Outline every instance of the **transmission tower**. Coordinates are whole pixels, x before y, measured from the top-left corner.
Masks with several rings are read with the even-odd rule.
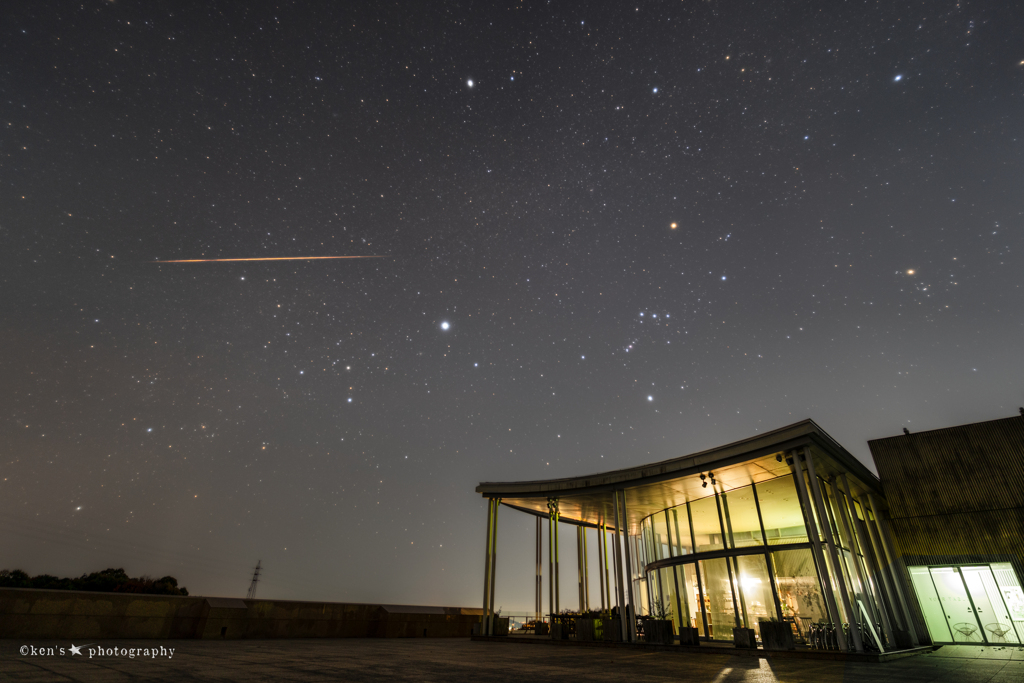
[[[249,589],[247,594],[246,599],[255,599],[257,586],[259,579],[261,568],[261,560],[259,560],[255,569]]]

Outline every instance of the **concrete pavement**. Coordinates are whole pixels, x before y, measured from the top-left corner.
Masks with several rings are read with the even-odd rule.
[[[304,639],[296,640],[245,640],[227,641],[165,640],[105,641],[82,648],[82,656],[69,654],[70,642],[0,640],[0,681],[35,683],[58,681],[121,683],[132,681],[291,681],[297,683],[329,681],[514,681],[518,683],[552,681],[678,681],[819,683],[823,681],[847,681],[855,683],[1016,683],[1024,680],[1024,648],[947,646],[934,652],[880,664],[743,657],[726,654],[693,655],[564,647],[529,647],[455,639]],[[122,653],[131,649],[142,650],[174,647],[174,654],[129,658]],[[53,648],[53,654],[20,655],[21,647]],[[107,654],[94,653],[101,646]]]

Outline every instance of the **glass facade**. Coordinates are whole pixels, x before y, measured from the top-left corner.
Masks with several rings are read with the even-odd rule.
[[[695,627],[703,638],[732,641],[735,626],[754,629],[760,635],[761,620],[781,620],[791,624],[798,642],[806,639],[813,624],[832,621],[823,592],[822,571],[829,578],[841,622],[850,623],[838,587],[845,586],[857,621],[863,621],[858,602],[871,614],[879,614],[871,574],[865,575],[866,559],[862,557],[863,511],[855,501],[848,501],[833,482],[818,481],[822,510],[813,502],[811,513],[817,525],[822,552],[815,560],[805,520],[806,516],[794,476],[787,475],[723,492],[709,489],[706,496],[649,516],[641,524],[642,573],[646,572],[645,595],[638,601],[649,614],[664,614],[677,627]],[[819,519],[832,531],[838,563],[835,567]],[[813,488],[805,477],[808,499],[813,501]],[[1024,618],[1024,593],[1017,602]],[[995,578],[987,584],[999,593]],[[660,563],[656,569],[645,569],[652,562]],[[825,560],[820,572],[816,561]]]
[[[1011,564],[1007,563],[932,567],[907,567],[932,640],[937,643],[1018,644],[1024,642],[1024,594]]]

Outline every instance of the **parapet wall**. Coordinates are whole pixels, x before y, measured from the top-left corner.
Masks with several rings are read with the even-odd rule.
[[[204,639],[277,638],[351,638],[470,637],[473,624],[480,622],[482,609],[465,608],[233,599],[45,590],[0,588],[0,638],[81,639],[200,638]]]

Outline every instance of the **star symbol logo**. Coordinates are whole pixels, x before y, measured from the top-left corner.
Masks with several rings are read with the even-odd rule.
[[[77,655],[82,655],[81,651],[80,651],[82,647],[86,647],[84,646],[76,646],[72,644],[71,643],[70,650],[72,656]]]

